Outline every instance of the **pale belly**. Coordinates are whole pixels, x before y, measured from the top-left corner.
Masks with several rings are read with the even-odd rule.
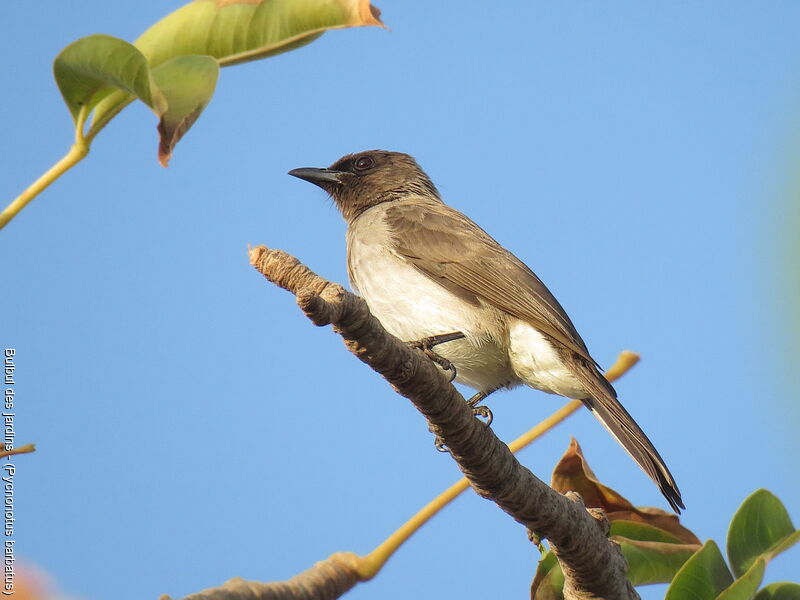
[[[350,260],[351,284],[367,302],[372,313],[390,333],[405,341],[415,341],[438,334],[461,332],[466,338],[437,345],[433,351],[454,363],[457,371],[456,381],[482,391],[491,391],[520,384],[505,350],[507,334],[501,317],[494,308],[467,303],[432,281],[409,264],[379,247],[368,249],[362,247],[353,254],[359,255],[359,260]]]
[[[588,394],[583,387],[565,365],[549,340],[528,324],[521,320],[512,318],[509,325],[509,355],[516,375],[527,385],[546,392],[576,399],[586,398]]]

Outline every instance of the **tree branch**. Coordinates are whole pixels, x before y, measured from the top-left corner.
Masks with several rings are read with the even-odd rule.
[[[233,578],[221,586],[189,595],[183,600],[326,600],[339,598],[358,583],[359,578],[356,566],[360,559],[357,555],[341,551],[322,561],[318,562],[314,566],[284,582],[263,583],[246,581],[240,578]],[[169,600],[169,596],[162,596],[159,600]]]
[[[605,599],[610,600],[639,598],[626,576],[627,564],[618,546],[608,539],[608,523],[601,511],[587,511],[577,493],[559,494],[521,465],[508,448],[483,422],[477,419],[445,374],[420,352],[386,332],[362,299],[316,275],[295,258],[281,251],[260,246],[250,250],[250,263],[273,283],[293,293],[301,309],[318,326],[331,325],[343,338],[348,349],[386,379],[396,391],[410,400],[429,422],[432,431],[441,438],[467,479],[478,494],[493,501],[515,520],[540,536],[548,539],[565,575],[564,595],[569,600]],[[249,591],[244,595],[217,595],[218,588],[188,597],[192,600],[219,600],[232,598],[253,600],[336,598],[349,588],[337,590],[325,586],[284,589],[288,585],[338,556],[334,556],[285,583],[246,585],[270,587],[269,593],[259,594]],[[336,567],[361,579],[359,563],[340,562]],[[279,591],[276,586],[283,586],[285,593]]]

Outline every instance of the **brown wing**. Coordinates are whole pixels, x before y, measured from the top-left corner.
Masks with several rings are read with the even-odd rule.
[[[683,507],[680,493],[668,468],[648,438],[616,398],[615,390],[602,375],[565,311],[538,277],[523,263],[500,245],[476,224],[452,208],[435,201],[417,202],[413,204],[396,203],[387,210],[386,217],[395,249],[431,279],[450,289],[456,288],[475,296],[528,323],[552,339],[569,369],[583,385],[589,395],[583,402],[659,487],[676,512]]]
[[[386,217],[396,251],[410,261],[423,273],[446,287],[457,286],[510,314],[529,323],[538,330],[593,364],[586,347],[566,313],[555,298],[541,281],[526,265],[505,249],[475,223],[451,207],[432,201],[423,203],[406,204],[396,203],[387,210]]]

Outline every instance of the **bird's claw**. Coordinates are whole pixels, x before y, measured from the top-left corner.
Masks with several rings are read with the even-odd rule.
[[[428,425],[428,430],[435,435],[434,444],[436,448],[439,452],[448,453],[449,451],[443,439],[438,433],[438,428],[434,426],[429,422]]]
[[[450,372],[450,380],[451,384],[457,377],[457,371],[455,365],[450,361],[433,351],[433,347],[440,344],[464,338],[464,334],[460,332],[453,332],[451,333],[443,334],[426,337],[416,341],[408,342],[409,347],[421,350],[425,356],[438,365],[444,370]]]
[[[490,426],[493,420],[493,415],[490,409],[484,405],[471,407],[473,414],[477,417],[486,419],[485,424],[488,428]]]
[[[482,391],[477,393],[468,400],[467,402],[472,411],[475,416],[486,419],[486,427],[490,426],[493,420],[493,416],[491,411],[486,405],[479,405],[479,403],[485,399],[491,392],[491,391]]]
[[[493,420],[493,415],[490,409],[486,405],[476,406],[469,404],[474,416],[485,419],[485,424],[488,428]],[[449,450],[442,438],[437,434],[434,441],[435,448],[440,452],[448,453]]]
[[[493,415],[490,409],[486,406],[480,404],[493,390],[483,391],[478,392],[468,400],[466,401],[473,414],[477,417],[485,419],[485,424],[488,428],[493,420]],[[435,434],[435,447],[441,452],[449,452],[444,442],[437,432],[436,428],[429,424],[429,430]]]
[[[434,362],[440,366],[444,370],[450,372],[449,381],[451,384],[457,376],[457,369],[453,363],[437,354],[433,351],[429,349],[424,349],[423,353]]]

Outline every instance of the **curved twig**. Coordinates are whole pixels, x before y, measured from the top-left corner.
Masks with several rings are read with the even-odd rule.
[[[351,553],[341,552],[334,555],[286,581],[265,583],[247,581],[241,578],[233,578],[221,586],[189,595],[183,600],[326,600],[338,598],[355,586],[359,580],[356,566],[360,557]],[[162,596],[159,600],[169,600],[169,596]]]

